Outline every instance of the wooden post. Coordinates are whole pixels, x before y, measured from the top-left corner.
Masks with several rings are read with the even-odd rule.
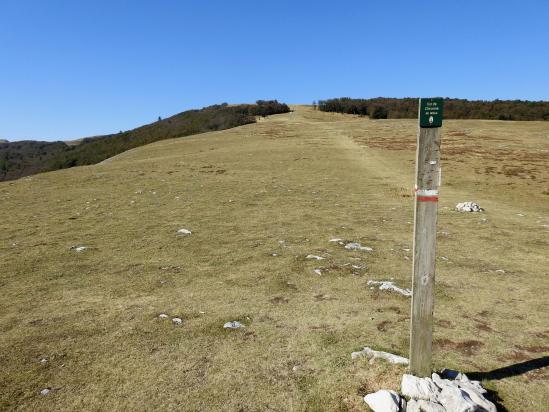
[[[415,207],[414,222],[412,305],[410,353],[410,370],[412,374],[422,377],[431,376],[431,364],[432,342],[434,289],[435,281],[436,226],[437,220],[438,192],[440,184],[440,141],[442,121],[442,99],[419,99],[419,129],[417,139],[416,164]]]

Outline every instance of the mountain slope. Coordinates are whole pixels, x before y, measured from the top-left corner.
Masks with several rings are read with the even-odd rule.
[[[275,101],[267,101],[259,100],[253,105],[234,105],[230,106],[226,104],[210,106],[199,110],[191,110],[177,114],[168,118],[128,131],[115,134],[85,138],[78,144],[71,142],[48,142],[26,141],[7,143],[0,143],[0,180],[10,180],[36,173],[84,165],[94,164],[124,151],[160,140],[217,130],[221,130],[255,122],[257,116],[265,116],[278,113],[284,113],[289,111],[288,106]]]
[[[296,107],[294,112],[272,116],[238,128],[161,141],[123,153],[107,163],[52,172],[0,184],[0,203],[10,216],[0,222],[0,340],[0,410],[327,410],[365,410],[363,394],[383,388],[397,388],[404,369],[390,364],[350,359],[350,353],[368,346],[407,356],[410,300],[399,294],[371,288],[367,280],[393,280],[399,287],[410,287],[412,234],[415,120],[375,120]],[[549,400],[547,368],[526,371],[519,364],[537,365],[547,352],[547,237],[549,221],[546,188],[548,178],[547,122],[447,121],[443,130],[443,184],[440,203],[435,313],[434,368],[451,367],[467,372],[486,372],[503,368],[511,375],[484,383],[499,394],[508,410],[542,410]],[[451,210],[458,201],[475,200],[487,210],[482,214],[461,214]],[[373,252],[350,251],[329,240],[335,237],[373,247]],[[246,328],[226,331],[222,326],[233,319],[242,322]],[[182,227],[193,232],[188,236],[176,235]],[[322,256],[324,260],[306,259],[308,254]],[[53,389],[46,397],[38,393],[48,387]],[[176,317],[183,319],[180,326],[171,321]],[[79,253],[72,246],[88,247]]]

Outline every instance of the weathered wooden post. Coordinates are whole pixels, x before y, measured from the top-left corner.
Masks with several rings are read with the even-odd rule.
[[[433,310],[435,270],[436,232],[438,197],[440,182],[440,153],[441,131],[443,112],[443,98],[421,98],[419,102],[419,128],[417,138],[416,166],[415,207],[414,219],[412,308],[411,325],[410,360],[410,370],[412,374],[422,377],[431,376],[432,333],[433,323]]]

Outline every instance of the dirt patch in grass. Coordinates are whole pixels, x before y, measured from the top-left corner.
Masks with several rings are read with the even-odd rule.
[[[543,346],[539,345],[535,346],[525,346],[517,345],[516,348],[520,350],[529,352],[534,353],[545,353],[549,354],[549,346]]]
[[[454,351],[458,351],[465,355],[469,356],[475,354],[480,348],[484,346],[483,342],[476,340],[470,340],[455,342],[449,339],[437,339],[432,342],[436,348],[448,351],[450,350]]]
[[[435,322],[436,326],[438,326],[444,328],[452,328],[454,327],[454,323],[451,321],[443,319],[436,319]]]
[[[379,331],[383,332],[387,331],[392,322],[387,320],[386,320],[377,324],[376,326]]]
[[[281,296],[277,296],[270,299],[269,302],[273,304],[285,304],[289,302],[289,299]]]
[[[484,323],[478,323],[476,326],[477,329],[481,331],[488,332],[494,331],[493,330],[491,327]]]
[[[317,301],[328,301],[335,300],[337,299],[327,294],[318,294],[314,296],[314,299]]]
[[[387,307],[377,308],[376,311],[381,313],[389,311],[390,312],[392,312],[396,314],[400,314],[402,313],[401,309],[397,306],[389,306]]]

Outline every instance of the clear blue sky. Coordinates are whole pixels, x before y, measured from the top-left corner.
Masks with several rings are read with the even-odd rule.
[[[69,139],[126,130],[184,110],[226,101],[232,103],[274,98],[290,103],[310,103],[314,100],[340,96],[363,97],[445,96],[475,99],[549,99],[549,1],[508,0],[346,1],[172,1],[47,1],[3,0],[0,10],[0,138],[12,140],[32,139],[49,140]]]

